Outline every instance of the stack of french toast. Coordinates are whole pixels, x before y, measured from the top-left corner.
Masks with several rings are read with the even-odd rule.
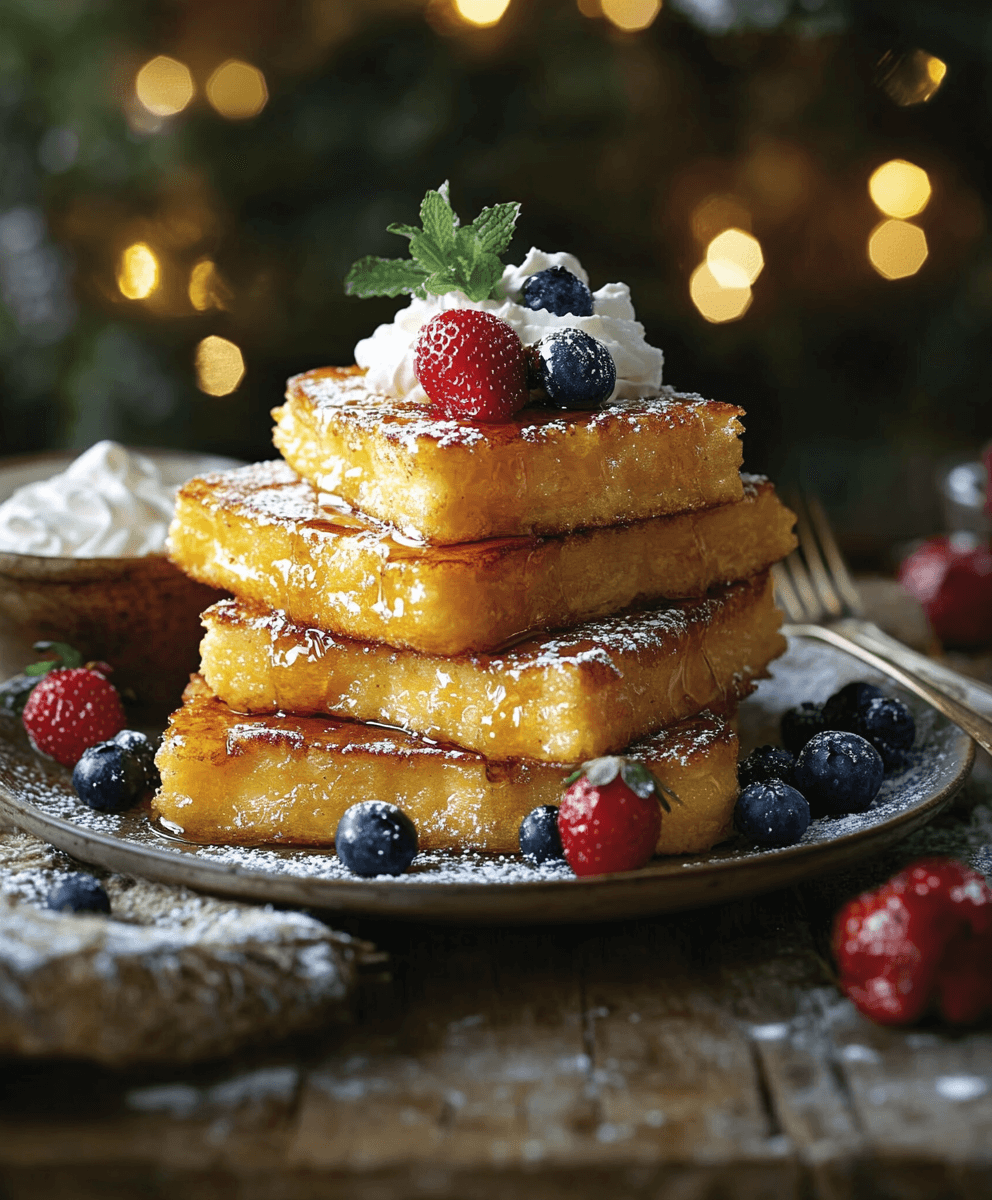
[[[525,408],[501,425],[433,418],[421,404],[375,392],[358,369],[326,368],[290,379],[273,438],[284,458],[193,480],[180,493],[170,537],[170,556],[190,576],[234,595],[205,611],[201,667],[172,718],[157,758],[163,781],[154,809],[167,828],[193,841],[331,846],[341,814],[359,800],[387,800],[414,820],[421,849],[516,853],[521,819],[537,805],[558,802],[564,777],[583,760],[619,753],[643,762],[680,802],[664,815],[657,853],[703,851],[728,835],[737,791],[736,706],[785,646],[767,569],[794,547],[793,518],[765,479],[741,475],[740,408],[665,389],[650,399],[609,402],[593,412]]]

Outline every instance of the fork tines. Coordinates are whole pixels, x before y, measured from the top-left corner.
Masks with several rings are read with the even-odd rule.
[[[820,622],[851,616],[863,617],[863,605],[820,502],[815,496],[796,492],[786,499],[796,513],[799,548],[773,568],[776,598],[790,620]]]

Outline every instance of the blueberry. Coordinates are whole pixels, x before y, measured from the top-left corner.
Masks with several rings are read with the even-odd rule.
[[[883,761],[877,750],[863,738],[850,732],[828,730],[814,736],[799,754],[794,771],[795,783],[806,797],[814,814],[832,816],[867,810],[880,788],[884,774]]]
[[[519,833],[519,843],[522,856],[535,866],[550,861],[564,861],[564,854],[558,824],[558,807],[550,804],[537,807],[526,816],[521,823]]]
[[[138,757],[112,739],[87,748],[75,765],[72,778],[74,789],[81,800],[95,810],[106,812],[121,812],[133,806],[147,789],[145,768]]]
[[[790,709],[784,713],[781,719],[781,735],[784,746],[794,756],[799,754],[802,749],[815,734],[823,732],[826,727],[823,720],[822,705],[805,702],[797,707]]]
[[[369,877],[383,874],[398,875],[406,871],[418,851],[418,839],[416,829],[409,817],[395,805],[379,801],[366,801],[351,806],[344,814],[338,824],[335,836],[335,845],[338,856],[349,870],[358,875]]]
[[[738,766],[738,783],[743,790],[753,784],[765,782],[770,779],[776,779],[791,784],[793,776],[794,756],[789,752],[770,745],[766,745],[753,750]]]
[[[125,729],[116,734],[112,740],[135,757],[142,769],[145,780],[145,789],[149,791],[156,791],[161,785],[161,778],[154,760],[156,750],[155,746],[145,734],[133,730]]]
[[[734,823],[739,831],[758,845],[778,847],[792,845],[801,839],[810,822],[810,809],[804,795],[780,779],[773,778],[762,782],[753,783],[742,791],[735,806]]]
[[[855,723],[857,712],[871,700],[885,696],[882,689],[872,684],[858,681],[847,684],[829,698],[823,705],[824,728],[829,729],[855,732]]]
[[[53,888],[47,899],[47,908],[60,912],[87,912],[109,914],[111,910],[109,899],[105,890],[93,876],[82,873],[76,873],[69,876]]]
[[[592,294],[587,285],[565,268],[559,266],[546,269],[529,276],[524,283],[521,297],[523,306],[532,310],[546,310],[556,316],[572,315],[586,317],[593,315]]]
[[[552,332],[536,343],[538,385],[544,389],[551,404],[563,408],[594,407],[612,395],[616,382],[616,369],[610,352],[604,345],[583,331],[570,327],[566,327]]]
[[[877,739],[894,748],[907,750],[911,748],[915,739],[915,720],[907,706],[895,698],[883,696],[872,699],[855,713],[855,732],[874,744]]]
[[[9,679],[0,686],[0,711],[19,715],[22,711],[32,690],[39,681],[41,677],[18,674]]]

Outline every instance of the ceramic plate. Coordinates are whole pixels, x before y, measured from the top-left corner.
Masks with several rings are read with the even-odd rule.
[[[957,727],[911,697],[904,697],[916,714],[918,733],[912,763],[904,773],[888,778],[868,813],[814,821],[800,844],[777,850],[759,850],[732,841],[701,855],[656,859],[642,871],[577,880],[565,866],[532,868],[519,858],[422,854],[404,877],[367,880],[350,875],[332,852],[260,847],[192,846],[161,834],[141,812],[115,815],[95,813],[77,801],[69,772],[33,753],[17,720],[0,717],[0,817],[89,863],[125,873],[223,895],[369,915],[431,920],[510,923],[563,922],[621,918],[691,908],[785,886],[880,851],[933,818],[966,780],[974,757],[973,743]],[[869,678],[858,663],[828,645],[793,641],[787,654],[772,666],[772,675],[740,709],[742,751],[775,740],[782,711],[804,700],[821,701],[846,681]]]

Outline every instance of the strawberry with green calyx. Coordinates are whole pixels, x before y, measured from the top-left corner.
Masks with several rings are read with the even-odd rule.
[[[422,228],[401,224],[390,224],[387,231],[409,238],[411,259],[387,259],[369,255],[354,264],[345,279],[345,293],[359,297],[412,295],[424,300],[428,294],[440,295],[457,290],[473,301],[504,298],[500,288],[503,266],[499,258],[511,241],[521,206],[516,201],[484,208],[470,225],[462,226],[449,201],[449,186],[447,181],[437,190],[428,191],[422,203],[420,213]]]
[[[22,713],[28,698],[42,675],[59,666],[70,668],[82,665],[82,656],[73,648],[65,643],[45,641],[35,642],[32,648],[41,653],[54,651],[56,657],[32,664],[25,668],[23,672],[5,681],[0,687],[0,711],[18,715]]]
[[[587,761],[564,781],[566,789],[559,809],[558,822],[565,857],[577,875],[605,874],[638,869],[646,864],[653,855],[661,827],[662,811],[671,812],[671,802],[681,803],[674,792],[662,785],[642,763],[617,755]]]
[[[38,652],[53,651],[57,657],[26,667],[24,675],[39,677],[24,705],[21,719],[35,749],[72,768],[87,748],[115,736],[127,723],[119,694],[106,677],[113,669],[104,662],[82,663],[82,655],[64,643],[35,643]]]

